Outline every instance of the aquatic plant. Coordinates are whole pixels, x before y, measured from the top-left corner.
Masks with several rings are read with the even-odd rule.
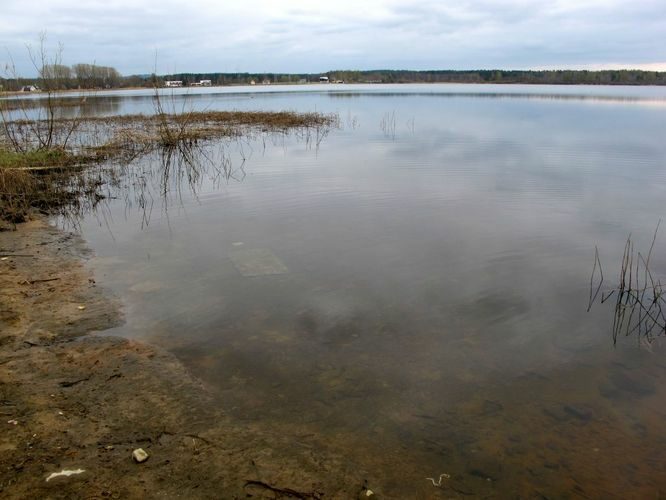
[[[35,129],[54,127],[52,133],[58,144],[66,144],[66,147],[32,148],[14,148],[10,146],[11,141],[0,142],[0,219],[16,223],[21,222],[32,209],[47,211],[49,204],[58,209],[73,196],[71,190],[59,192],[67,175],[79,176],[76,183],[72,178],[67,186],[84,183],[87,177],[81,175],[83,168],[96,163],[112,160],[117,164],[128,164],[137,158],[157,151],[162,153],[164,177],[168,179],[175,163],[185,167],[177,169],[189,178],[196,179],[196,173],[202,160],[198,145],[226,138],[241,141],[250,137],[261,137],[265,144],[266,138],[283,136],[292,132],[309,146],[318,147],[331,128],[339,123],[337,116],[317,113],[214,111],[190,112],[183,113],[162,113],[154,115],[131,115],[106,117],[60,118],[50,124],[46,119],[21,119],[3,122],[5,130],[21,144],[29,144]],[[235,175],[228,158],[222,155],[219,172],[227,179]],[[88,192],[91,186],[83,186],[83,192]],[[241,157],[246,155],[241,148]]]
[[[390,113],[385,113],[382,118],[380,122],[380,127],[385,137],[395,140],[396,136],[396,115],[394,110]]]
[[[661,221],[658,222],[647,256],[636,250],[630,234],[626,240],[620,267],[618,284],[610,288],[603,290],[604,276],[598,249],[595,247],[594,265],[590,279],[590,293],[588,307],[588,312],[595,302],[605,303],[613,296],[615,300],[614,315],[612,330],[613,341],[616,345],[619,336],[623,335],[627,337],[635,334],[639,342],[650,344],[656,338],[666,334],[666,298],[664,287],[660,279],[653,274],[650,265]]]

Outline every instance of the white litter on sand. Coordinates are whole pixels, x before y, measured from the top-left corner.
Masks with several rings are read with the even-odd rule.
[[[64,476],[69,477],[67,476],[77,475],[82,473],[86,471],[83,469],[69,470],[63,469],[62,471],[58,472],[51,473],[46,479],[46,483],[47,482],[57,477]]]
[[[442,473],[439,477],[437,482],[435,482],[434,478],[429,478],[431,477],[426,478],[426,480],[430,480],[435,487],[441,487],[442,485],[442,480],[443,478],[448,479],[450,479],[450,475],[446,473]]]
[[[144,450],[141,448],[139,448],[134,450],[132,454],[133,458],[137,463],[142,463],[149,459],[149,454]]]

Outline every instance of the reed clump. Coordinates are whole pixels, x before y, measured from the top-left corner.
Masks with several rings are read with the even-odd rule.
[[[134,114],[109,116],[109,117],[102,116],[75,118],[61,118],[56,120],[64,124],[76,120],[82,122],[111,122],[116,124],[143,123],[154,123],[166,120],[173,123],[202,124],[206,123],[213,124],[221,124],[229,126],[259,126],[274,130],[302,127],[333,126],[339,118],[334,114],[327,114],[314,112],[304,113],[289,111],[274,112],[270,111],[191,111],[182,113]]]
[[[337,115],[329,115],[318,113],[272,112],[216,111],[195,112],[183,113],[162,113],[151,115],[136,114],[107,117],[94,117],[81,119],[81,126],[90,130],[95,129],[94,135],[104,137],[104,140],[91,140],[88,148],[92,153],[109,157],[139,155],[157,147],[171,148],[224,137],[238,137],[258,132],[279,134],[294,130],[322,132],[337,124]]]
[[[0,220],[16,223],[24,221],[34,209],[46,213],[58,210],[67,204],[76,203],[77,196],[86,195],[88,200],[95,200],[98,182],[83,174],[86,166],[108,160],[126,162],[157,150],[177,150],[187,153],[193,145],[220,138],[259,134],[282,134],[293,130],[305,131],[305,138],[318,143],[337,122],[337,116],[318,113],[218,111],[189,112],[122,115],[99,117],[54,118],[50,113],[48,119],[20,119],[3,122],[4,137],[0,137]]]
[[[316,113],[238,111],[194,111],[185,113],[171,113],[119,115],[107,117],[90,117],[60,118],[55,120],[54,134],[57,138],[61,131],[68,134],[74,121],[76,125],[76,137],[83,148],[104,153],[111,153],[125,148],[134,149],[149,146],[175,146],[184,141],[195,141],[237,136],[254,132],[283,133],[293,129],[308,130],[319,130],[331,128],[338,123],[337,115]],[[46,125],[45,121],[20,119],[4,124],[13,138],[19,138],[18,142],[27,145],[21,150],[30,151],[29,142],[34,130],[39,130]]]
[[[603,289],[604,277],[598,250],[595,248],[595,259],[590,282],[590,294],[588,312],[594,303],[598,301],[603,304],[612,298],[614,299],[614,313],[612,331],[613,342],[616,343],[619,337],[635,335],[640,344],[649,346],[656,338],[666,335],[666,286],[651,267],[653,253],[661,221],[655,230],[650,248],[646,254],[636,250],[630,235],[626,240],[617,284],[607,289]]]

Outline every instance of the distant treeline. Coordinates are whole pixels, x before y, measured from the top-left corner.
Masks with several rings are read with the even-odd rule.
[[[321,76],[327,77],[331,82],[340,81],[347,83],[515,83],[538,84],[579,84],[602,85],[666,85],[666,72],[658,72],[635,70],[574,71],[570,70],[533,71],[503,70],[476,70],[472,71],[444,70],[421,71],[399,70],[379,70],[361,71],[337,70],[318,74],[264,73],[179,73],[159,77],[160,80],[179,80],[188,85],[204,80],[211,80],[213,85],[250,84],[253,80],[256,84],[269,83],[278,83],[282,84],[304,82],[318,82]]]
[[[0,77],[0,90],[15,91],[31,86],[46,90],[89,89],[102,88],[117,88],[126,87],[132,84],[144,85],[145,79],[134,77],[124,77],[113,67],[82,63],[70,66],[59,64],[49,64],[42,67],[37,78],[25,78],[17,76],[6,78]]]
[[[183,73],[164,75],[140,75],[122,76],[115,68],[88,64],[76,64],[72,66],[51,65],[44,68],[39,78],[0,78],[0,90],[15,91],[31,85],[44,89],[60,90],[78,89],[144,87],[162,86],[169,80],[183,81],[183,86],[196,84],[203,80],[210,80],[212,85],[271,84],[285,84],[318,82],[323,75],[332,82],[339,81],[347,83],[491,83],[556,84],[560,85],[575,84],[600,85],[666,85],[666,72],[634,70],[604,70],[600,71],[572,70],[527,71],[515,70],[443,70],[421,71],[399,70],[379,70],[361,71],[339,70],[313,74],[309,73]]]
[[[592,71],[557,70],[539,71],[517,70],[443,70],[421,71],[397,70],[379,70],[375,71],[333,71],[327,74],[331,79],[349,81],[380,81],[384,83],[504,83],[549,84],[636,85],[666,85],[666,72],[656,72],[636,70],[614,70]]]

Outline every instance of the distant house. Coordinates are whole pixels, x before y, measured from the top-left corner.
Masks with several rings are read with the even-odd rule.
[[[39,89],[39,88],[33,85],[26,85],[28,86],[23,86],[22,89],[23,92],[31,92],[38,91]]]
[[[271,81],[267,79],[265,79],[262,81],[262,85],[270,85],[271,83]]]
[[[326,76],[320,76],[319,81],[321,83],[329,83],[329,78]]]
[[[251,80],[250,83],[250,85],[256,85],[256,84],[255,80]]]
[[[183,85],[183,81],[165,81],[165,86],[168,87],[182,87]]]
[[[211,86],[212,84],[212,80],[208,79],[206,80],[202,80],[199,82],[201,86]]]

